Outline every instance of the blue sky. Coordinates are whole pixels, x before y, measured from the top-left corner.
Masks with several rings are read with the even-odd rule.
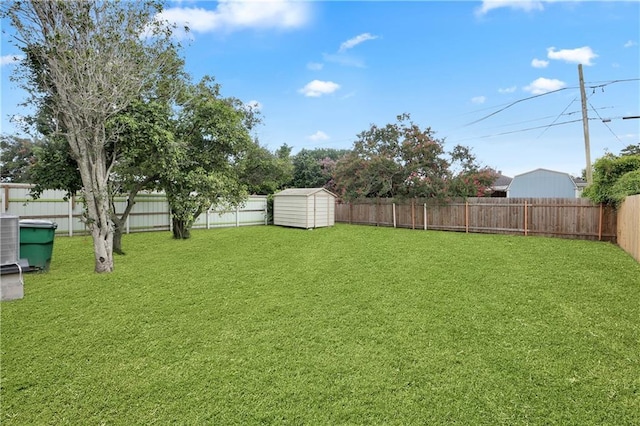
[[[455,1],[373,2],[361,1],[291,2],[277,1],[211,2],[184,1],[167,3],[163,18],[191,27],[190,33],[181,35],[187,69],[196,80],[206,74],[214,76],[225,94],[259,106],[265,122],[256,130],[260,143],[272,150],[285,143],[294,147],[294,153],[303,148],[350,148],[358,133],[369,128],[371,123],[382,125],[393,122],[398,114],[408,112],[420,127],[431,127],[450,149],[457,143],[470,146],[480,162],[512,176],[540,167],[579,175],[586,164],[578,85],[578,63],[582,63],[587,89],[592,161],[609,151],[617,154],[624,146],[640,143],[640,120],[622,120],[622,116],[640,115],[640,1]],[[16,132],[9,115],[24,113],[17,105],[25,97],[8,78],[13,69],[12,58],[17,52],[3,36],[1,47],[2,133]]]

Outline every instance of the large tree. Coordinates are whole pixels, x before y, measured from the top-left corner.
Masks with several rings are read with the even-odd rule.
[[[135,205],[135,198],[140,191],[159,189],[161,177],[165,174],[167,170],[172,170],[178,160],[178,148],[175,138],[173,126],[171,105],[166,98],[158,100],[140,100],[133,103],[124,111],[113,119],[110,123],[109,128],[116,128],[118,137],[110,149],[118,152],[111,181],[111,200],[110,215],[114,225],[113,251],[123,255],[122,244],[122,236],[126,221]],[[125,198],[125,208],[119,211],[114,200],[117,195]]]
[[[135,2],[90,0],[74,1],[52,0],[48,1],[30,0],[10,3],[2,7],[3,15],[10,19],[16,32],[14,43],[25,52],[26,58],[17,69],[17,77],[31,96],[30,102],[36,105],[46,105],[56,133],[62,135],[69,146],[72,158],[76,161],[83,185],[83,197],[86,207],[86,222],[93,238],[95,272],[109,272],[113,270],[113,235],[114,225],[110,214],[111,202],[110,177],[118,157],[117,151],[109,155],[107,147],[116,140],[116,133],[107,129],[109,121],[139,99],[141,91],[158,77],[165,63],[176,58],[169,27],[155,19],[161,8],[158,2],[150,1]]]
[[[234,206],[242,203],[247,197],[247,186],[242,181],[242,166],[249,152],[255,148],[250,133],[258,118],[253,111],[246,109],[242,102],[234,98],[224,98],[220,96],[219,87],[210,77],[205,77],[201,82],[188,88],[180,101],[180,107],[175,123],[175,138],[178,148],[178,157],[174,167],[165,170],[160,180],[160,185],[167,195],[171,210],[173,235],[177,239],[185,239],[190,237],[190,228],[201,213],[215,205]]]
[[[481,168],[467,147],[457,146],[447,154],[444,149],[444,141],[436,138],[435,133],[431,128],[422,129],[410,119],[409,113],[397,116],[397,121],[381,127],[374,124],[367,130],[360,133],[351,152],[337,162],[334,178],[338,194],[347,199],[366,197],[386,197],[390,198],[419,197],[443,199],[447,197],[477,195],[484,192],[484,188],[495,179],[489,169]]]

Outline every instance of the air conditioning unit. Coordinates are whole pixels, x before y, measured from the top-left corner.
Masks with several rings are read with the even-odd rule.
[[[24,297],[24,285],[22,277],[23,268],[19,261],[20,238],[19,217],[2,213],[0,217],[0,300],[4,301],[9,300],[20,299]]]
[[[19,216],[4,214],[0,214],[0,265],[19,264],[20,237]]]

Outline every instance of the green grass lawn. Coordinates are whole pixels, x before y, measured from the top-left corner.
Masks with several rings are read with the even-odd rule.
[[[468,234],[341,225],[311,231],[273,227],[258,227],[194,231],[192,240],[174,241],[167,232],[128,235],[123,239],[126,256],[116,257],[116,271],[108,275],[93,274],[92,242],[88,237],[56,238],[50,273],[25,276],[25,299],[1,303],[1,424],[123,424],[327,424],[479,424],[640,425],[640,265],[614,244],[531,237]]]

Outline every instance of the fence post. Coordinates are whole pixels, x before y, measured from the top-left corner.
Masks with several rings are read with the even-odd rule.
[[[528,225],[528,209],[527,202],[525,199],[524,204],[524,235],[527,236],[528,234],[527,223]]]
[[[411,211],[412,225],[412,229],[415,229],[415,199],[412,199],[411,202]]]
[[[210,229],[210,208],[208,208],[206,212],[206,229]]]
[[[3,188],[4,191],[2,209],[2,213],[4,213],[8,211],[9,209],[9,201],[10,203],[9,196],[9,187],[5,186]]]
[[[239,227],[239,205],[236,205],[236,209],[235,213],[236,219],[236,227]]]
[[[427,230],[427,210],[426,203],[424,203],[424,230]]]
[[[73,196],[68,199],[68,236],[71,237],[73,236]]]
[[[265,222],[265,226],[268,225],[268,201],[265,202],[264,214]]]
[[[468,233],[469,231],[469,205],[468,201],[465,201],[465,232]]]
[[[126,234],[129,234],[130,232],[130,215],[127,215],[126,224],[125,222],[126,230]]]
[[[395,201],[392,205],[393,221],[393,227],[396,228],[396,208]]]

